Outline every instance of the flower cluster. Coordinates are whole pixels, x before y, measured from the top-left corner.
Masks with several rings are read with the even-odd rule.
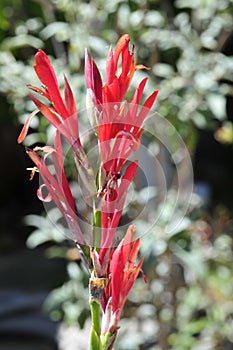
[[[137,170],[137,161],[129,162],[129,156],[139,148],[144,123],[159,91],[155,91],[140,105],[147,79],[143,79],[138,86],[131,101],[127,104],[125,98],[131,81],[136,70],[149,68],[135,63],[134,48],[129,48],[130,37],[126,34],[120,38],[114,51],[110,48],[106,63],[106,76],[104,85],[96,64],[87,51],[85,57],[85,74],[87,90],[87,108],[92,119],[93,127],[98,139],[100,161],[98,173],[98,179],[94,179],[94,172],[90,165],[79,135],[78,116],[72,90],[64,76],[64,99],[62,98],[54,70],[46,54],[41,49],[35,56],[35,71],[44,88],[42,89],[29,85],[32,91],[41,95],[48,100],[49,105],[42,102],[33,94],[29,94],[37,108],[28,118],[18,139],[19,144],[23,141],[27,134],[32,118],[40,111],[56,129],[56,133],[53,146],[37,147],[33,150],[27,149],[28,154],[41,176],[43,183],[38,190],[38,197],[44,201],[52,200],[59,209],[66,221],[70,230],[78,245],[86,264],[90,270],[92,279],[104,279],[104,283],[98,300],[93,301],[101,303],[103,314],[101,332],[97,328],[93,330],[95,342],[100,343],[103,349],[111,349],[119,326],[120,315],[127,297],[136,279],[142,268],[143,258],[137,263],[140,240],[133,241],[135,226],[131,224],[120,243],[115,238],[117,229],[122,213],[127,192]],[[83,249],[88,244],[83,233],[77,217],[77,209],[64,169],[61,136],[68,141],[73,150],[78,169],[96,191],[93,208],[92,243],[87,249]],[[46,163],[47,156],[51,158],[56,172],[52,174]],[[48,194],[43,196],[43,187],[47,187]]]

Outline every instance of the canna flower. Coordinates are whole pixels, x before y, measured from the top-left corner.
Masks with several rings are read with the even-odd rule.
[[[35,62],[34,68],[37,75],[43,86],[43,89],[35,87],[29,84],[28,87],[33,91],[47,98],[51,105],[52,106],[47,106],[39,100],[33,95],[29,94],[30,97],[37,107],[36,111],[32,112],[26,121],[18,140],[19,144],[23,141],[27,134],[32,118],[40,111],[56,129],[58,129],[70,143],[72,139],[79,143],[78,119],[76,107],[72,91],[66,77],[64,77],[64,84],[65,104],[63,101],[60,92],[57,79],[53,68],[46,54],[40,49],[35,56]]]
[[[18,138],[18,143],[22,143],[26,136],[32,120],[37,113],[41,112],[50,123],[62,134],[72,147],[75,153],[77,163],[81,165],[82,169],[86,170],[85,174],[89,179],[88,172],[91,169],[80,141],[78,122],[78,116],[75,102],[72,90],[65,76],[64,77],[64,102],[60,92],[58,83],[55,72],[48,57],[43,50],[39,50],[35,56],[35,63],[34,68],[37,75],[42,84],[43,89],[28,84],[29,89],[41,95],[47,99],[50,105],[47,105],[42,102],[32,94],[28,94],[35,104],[37,109],[31,113],[27,119],[21,132]]]
[[[101,239],[100,243],[99,252],[95,250],[92,251],[92,257],[94,264],[97,277],[107,277],[109,272],[109,265],[110,259],[112,252],[119,243],[119,239],[115,239],[115,234],[121,217],[128,188],[132,181],[136,172],[138,164],[135,162],[129,165],[126,170],[124,174],[120,180],[119,179],[120,183],[115,186],[115,188],[109,188],[109,191],[114,191],[113,199],[111,194],[106,193],[105,198],[106,199],[102,199],[101,214]]]
[[[159,90],[154,91],[146,100],[140,109],[139,106],[148,78],[143,79],[135,91],[132,101],[128,104],[124,100],[131,81],[136,71],[142,69],[149,69],[142,65],[137,65],[135,60],[134,49],[130,50],[129,47],[130,38],[128,34],[124,34],[119,40],[114,51],[110,48],[106,64],[106,81],[104,85],[100,73],[96,64],[87,51],[85,55],[85,74],[87,90],[87,107],[89,108],[90,116],[95,119],[94,124],[98,139],[101,162],[99,174],[99,188],[97,202],[101,199],[101,233],[100,250],[99,254],[95,254],[95,264],[99,267],[98,271],[100,276],[105,275],[107,260],[112,250],[107,248],[115,244],[114,237],[122,212],[127,190],[136,172],[137,167],[136,163],[124,167],[131,153],[137,151],[140,145],[140,138],[143,132],[143,125],[154,102]],[[95,205],[99,210],[99,204]]]
[[[134,49],[130,53],[129,46],[130,38],[128,34],[124,34],[118,41],[114,53],[112,51],[112,46],[110,48],[106,63],[106,82],[104,86],[103,85],[100,73],[96,65],[95,61],[91,59],[87,51],[85,57],[85,73],[87,89],[90,89],[92,93],[94,98],[94,102],[96,105],[101,104],[117,103],[122,101],[129,87],[131,81],[136,70],[145,69],[149,69],[142,65],[136,65],[134,54]],[[119,62],[120,57],[122,60],[122,65],[121,72],[122,73],[118,74]]]
[[[62,146],[60,136],[61,134],[67,140],[72,147],[75,155],[76,165],[81,176],[88,184],[91,191],[95,191],[94,177],[92,175],[93,171],[88,161],[80,140],[78,122],[78,115],[74,98],[71,88],[65,76],[64,79],[64,101],[61,95],[55,72],[47,55],[40,49],[35,56],[35,63],[34,68],[37,75],[42,84],[43,88],[41,89],[30,84],[28,85],[29,89],[47,99],[48,105],[42,102],[33,94],[29,94],[29,96],[38,108],[29,115],[18,138],[18,143],[22,143],[26,136],[32,120],[37,113],[41,112],[44,116],[56,129],[56,136],[54,142],[54,148],[47,146],[43,148],[36,148],[33,150],[27,149],[27,153],[35,164],[38,172],[39,172],[44,183],[38,190],[37,195],[43,201],[48,201],[52,200],[59,209],[65,219],[74,238],[81,245],[85,244],[85,240],[80,228],[77,218],[77,214],[72,194],[64,172],[64,166],[62,158]],[[51,155],[55,170],[55,174],[53,176],[46,165],[46,158]],[[43,196],[43,189],[47,188],[48,195],[45,199]],[[38,155],[38,151],[43,152],[43,158]]]
[[[109,282],[105,289],[102,299],[102,306],[104,313],[102,325],[102,334],[104,335],[109,332],[112,334],[116,333],[119,327],[119,324],[121,313],[128,295],[136,280],[140,272],[142,272],[142,266],[144,258],[142,257],[140,261],[136,263],[138,255],[140,243],[140,239],[137,239],[133,244],[133,236],[135,229],[135,225],[130,225],[124,237],[111,256],[111,261],[109,278]],[[144,280],[146,281],[144,274],[143,276]]]
[[[143,79],[137,88],[133,98],[128,107],[123,102],[131,81],[136,71],[142,69],[150,69],[142,65],[136,65],[134,54],[134,50],[130,51],[129,46],[130,38],[128,34],[124,34],[119,40],[114,51],[110,48],[106,64],[106,80],[105,85],[103,85],[101,76],[95,61],[91,59],[87,51],[85,58],[85,72],[87,91],[87,107],[91,109],[91,115],[95,120],[94,124],[97,128],[102,164],[102,170],[107,177],[119,173],[132,151],[136,151],[140,144],[140,138],[143,132],[143,124],[158,94],[158,90],[154,91],[145,101],[140,111],[138,109],[147,80],[147,78]],[[119,68],[120,63],[121,58],[121,69]]]
[[[38,198],[42,201],[47,202],[53,201],[60,211],[66,221],[70,231],[72,234],[74,239],[80,243],[81,245],[85,244],[85,240],[79,225],[76,214],[76,210],[74,200],[66,177],[64,171],[64,166],[62,152],[62,147],[59,130],[57,132],[54,141],[54,148],[50,146],[41,147],[37,147],[32,150],[28,148],[26,150],[27,153],[36,166],[37,167],[32,169],[39,172],[44,183],[39,186],[37,193]],[[53,166],[54,164],[55,175],[53,175],[46,164],[46,159],[48,156],[52,156]],[[44,198],[43,192],[46,189],[48,193]],[[39,156],[37,152],[43,152],[43,156]]]
[[[108,247],[114,235],[114,231],[118,225],[119,220],[122,214],[123,209],[126,196],[129,186],[131,183],[137,170],[138,165],[137,162],[133,162],[127,167],[123,176],[119,179],[114,181],[114,187],[109,187],[112,185],[107,185],[107,191],[105,199],[102,204],[102,238],[101,247]],[[105,231],[108,231],[106,236]]]

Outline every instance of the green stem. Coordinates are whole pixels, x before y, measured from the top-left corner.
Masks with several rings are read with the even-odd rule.
[[[97,335],[100,336],[101,329],[100,316],[100,304],[95,301],[90,301],[90,305],[92,321],[92,324],[95,330]]]
[[[90,350],[103,350],[100,338],[101,325],[100,324],[100,304],[95,301],[90,301],[90,305],[92,321],[92,325],[90,337]]]
[[[105,278],[91,277],[89,281],[89,299],[92,321],[92,325],[90,337],[90,350],[103,350],[103,348],[101,340],[101,318],[100,313],[101,315],[101,309],[100,302],[104,289],[105,288],[107,283],[107,279]]]
[[[94,244],[93,244],[97,251],[98,253],[99,251],[99,250],[101,242],[101,211],[96,209],[94,212],[94,223],[93,227],[94,231],[93,233],[94,237]]]

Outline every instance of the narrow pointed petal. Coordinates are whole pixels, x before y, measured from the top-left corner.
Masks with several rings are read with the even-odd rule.
[[[110,223],[108,219],[109,213],[106,213],[102,211],[102,221],[104,221],[102,225],[102,233],[101,248],[108,248],[112,247],[113,239],[114,241],[114,236],[118,226],[122,211],[120,211],[116,209],[112,215]],[[103,259],[101,252],[100,253],[100,258]]]
[[[121,36],[117,43],[114,53],[114,59],[115,67],[117,67],[118,62],[120,54],[127,48],[130,41],[130,38],[128,34],[125,34]]]
[[[116,75],[116,72],[114,63],[114,59],[112,49],[112,47],[110,47],[110,48],[107,59],[106,64],[106,85],[107,85],[111,84]]]
[[[144,108],[151,109],[151,107],[152,107],[157,96],[159,92],[159,90],[156,90],[148,97],[143,105]]]
[[[85,70],[84,68],[86,84],[87,89],[92,89],[93,91],[92,76],[92,68],[91,59],[89,54],[87,50],[86,48],[85,53]]]
[[[57,152],[53,152],[52,156],[56,175],[56,177],[61,189],[64,191],[64,195],[67,200],[69,204],[71,209],[75,212],[75,206],[73,197],[70,188],[69,184],[64,172],[64,165],[62,151],[62,146],[61,142],[60,133],[61,132],[57,131],[55,136],[54,143],[55,151]]]
[[[65,76],[64,75],[64,80],[65,86],[64,84],[65,89],[64,94],[65,92],[65,99],[68,112],[69,116],[66,121],[67,128],[69,131],[70,135],[72,135],[74,139],[78,140],[79,138],[78,116],[77,112],[76,105],[73,94],[72,90]]]
[[[122,310],[123,307],[128,294],[134,283],[141,269],[141,265],[137,266],[132,265],[130,269],[126,266],[130,253],[132,246],[133,234],[135,230],[135,225],[130,225],[123,240],[121,242],[113,254],[112,259],[111,269],[112,273],[112,309],[113,313],[117,312],[118,310]],[[120,312],[117,317],[120,318]]]
[[[57,115],[53,112],[55,112],[52,108],[45,105],[35,97],[33,95],[29,95],[29,96],[35,104],[39,110],[49,121],[49,122],[57,128],[58,128],[61,123],[61,119],[59,119]]]
[[[31,122],[34,117],[39,111],[39,109],[37,109],[31,113],[27,119],[25,123],[19,136],[17,141],[19,144],[23,142],[28,132]]]
[[[45,91],[41,89],[31,85],[32,84],[27,84],[27,87],[31,90],[35,92],[40,94],[41,95],[45,97],[49,100],[50,100],[50,98],[49,94]]]
[[[134,177],[138,167],[138,162],[134,162],[130,164],[126,169],[125,173],[123,177],[123,179],[125,179],[130,183],[131,183]]]
[[[138,276],[141,271],[144,258],[142,258],[138,264],[137,266],[134,266],[130,268],[129,267],[125,274],[125,286],[124,295],[122,299],[125,304],[125,302],[127,297],[135,282]]]
[[[30,148],[26,147],[26,152],[29,156],[31,159],[35,164],[39,171],[40,171],[41,163],[41,158],[32,150]]]
[[[130,254],[129,259],[128,267],[130,268],[130,267],[134,266],[136,260],[139,252],[140,243],[140,239],[139,238],[135,241]]]
[[[40,80],[45,86],[45,88],[48,93],[50,97],[50,99],[58,113],[65,119],[68,117],[68,114],[60,94],[58,83],[54,70],[47,56],[44,51],[40,50],[39,50],[35,57],[36,64],[35,64],[34,68]]]
[[[140,83],[138,87],[136,89],[133,99],[131,103],[134,104],[138,105],[142,96],[146,83],[148,80],[148,78],[144,78]]]
[[[102,103],[102,81],[100,73],[96,64],[94,60],[90,58],[88,51],[86,49],[85,54],[85,76],[87,89],[91,89],[94,93],[96,105]]]
[[[92,60],[92,72],[93,86],[97,104],[103,103],[102,102],[102,81],[100,73],[98,69],[94,60]]]
[[[141,110],[137,118],[137,124],[142,126],[142,125],[146,118],[155,101],[158,94],[159,90],[155,90],[146,100],[143,105]],[[143,132],[143,128],[142,127],[139,133],[138,132],[138,137],[142,137],[141,136]]]
[[[70,116],[75,115],[77,112],[76,108],[76,104],[74,98],[72,90],[67,80],[66,76],[64,76],[64,83],[65,83],[64,87],[65,99],[67,108],[69,115]]]

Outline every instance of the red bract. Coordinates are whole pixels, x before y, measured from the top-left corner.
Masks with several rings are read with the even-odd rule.
[[[132,224],[128,229],[123,239],[111,256],[110,275],[109,282],[106,288],[102,299],[102,303],[104,314],[102,328],[102,333],[105,334],[108,332],[115,333],[119,327],[119,322],[122,310],[128,295],[141,270],[143,262],[143,257],[136,265],[136,260],[138,256],[140,243],[140,239],[137,239],[133,244],[133,235],[136,227]]]

